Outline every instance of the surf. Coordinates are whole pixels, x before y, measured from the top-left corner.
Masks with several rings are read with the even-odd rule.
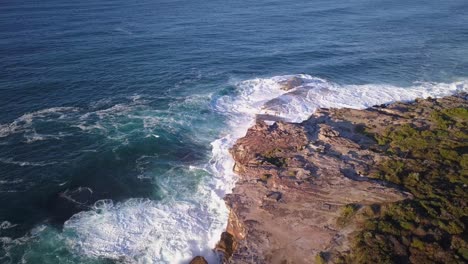
[[[308,118],[318,108],[342,107],[361,108],[397,101],[408,101],[420,97],[439,97],[455,93],[468,91],[467,82],[463,80],[452,83],[418,83],[408,87],[399,87],[382,84],[352,85],[340,85],[321,78],[301,74],[295,75],[276,76],[269,78],[257,78],[235,83],[236,93],[218,97],[213,104],[213,110],[226,117],[226,126],[222,131],[222,136],[211,143],[212,155],[209,163],[199,167],[192,167],[187,169],[203,170],[210,174],[202,180],[191,197],[154,201],[147,199],[131,199],[115,204],[111,201],[99,201],[92,210],[78,213],[64,224],[64,232],[70,234],[69,246],[79,253],[91,257],[104,257],[114,259],[124,259],[128,262],[145,263],[149,262],[164,263],[185,263],[198,254],[204,256],[210,263],[218,261],[217,256],[212,250],[226,227],[229,212],[222,198],[232,190],[237,178],[233,171],[234,162],[228,151],[239,137],[243,136],[259,115],[265,115],[291,122],[300,122]],[[283,83],[292,78],[300,78],[300,84],[287,91],[283,89]]]

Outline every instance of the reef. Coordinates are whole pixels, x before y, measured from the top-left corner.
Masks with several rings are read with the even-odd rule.
[[[463,93],[438,99],[429,98],[376,106],[361,110],[351,109],[319,109],[307,120],[301,123],[291,123],[275,120],[268,120],[269,116],[258,116],[256,123],[230,150],[235,162],[234,170],[239,176],[235,189],[224,198],[231,211],[227,228],[216,248],[224,263],[456,263],[465,263],[468,259],[467,234],[465,226],[468,219],[467,196],[468,172],[468,108],[467,95]],[[295,85],[294,80],[284,85],[286,90]]]

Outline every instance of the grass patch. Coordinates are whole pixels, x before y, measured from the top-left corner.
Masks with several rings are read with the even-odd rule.
[[[340,216],[337,220],[338,227],[339,226],[346,226],[359,209],[360,207],[360,205],[356,204],[348,204],[341,208]]]
[[[284,167],[286,164],[286,160],[280,155],[282,151],[281,149],[276,148],[274,149],[269,151],[261,155],[265,161],[277,167]]]
[[[381,133],[373,135],[377,142],[388,154],[388,159],[378,164],[378,172],[372,176],[400,185],[413,194],[415,198],[387,205],[381,207],[378,214],[368,214],[368,218],[353,242],[351,253],[339,257],[351,263],[465,263],[468,259],[468,247],[466,226],[468,222],[468,195],[466,189],[468,182],[468,134],[468,109],[460,107],[433,111],[426,120],[418,120],[425,123],[421,127],[433,129],[422,129],[409,124],[390,127]],[[340,218],[344,224],[355,214],[353,207],[345,207]],[[358,131],[365,131],[364,127]]]

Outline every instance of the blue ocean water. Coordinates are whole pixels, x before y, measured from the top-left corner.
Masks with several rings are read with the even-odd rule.
[[[209,250],[225,224],[226,212],[221,199],[235,180],[229,172],[231,163],[226,151],[235,138],[241,136],[254,114],[259,112],[264,102],[279,96],[276,85],[286,75],[295,75],[306,80],[308,95],[303,98],[286,98],[278,111],[296,122],[321,106],[342,106],[361,107],[391,100],[446,94],[467,88],[468,65],[468,2],[464,0],[436,1],[394,1],[366,0],[344,1],[243,1],[144,0],[140,1],[102,0],[69,1],[65,0],[23,1],[3,0],[0,7],[0,263],[179,263],[198,253],[213,258]]]

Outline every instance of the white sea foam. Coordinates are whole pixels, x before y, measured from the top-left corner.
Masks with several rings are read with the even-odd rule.
[[[4,221],[0,223],[0,230],[5,229],[9,229],[14,227],[18,225],[17,224],[13,224],[8,221]]]
[[[232,160],[229,155],[228,150],[236,138],[240,137],[250,125],[253,119],[248,113],[259,111],[264,103],[283,93],[277,84],[277,79],[260,81],[260,86],[256,80],[240,83],[240,96],[221,98],[216,105],[216,109],[227,115],[231,122],[230,127],[235,128],[232,133],[212,143],[213,149],[213,156],[207,168],[214,175],[203,179],[202,183],[198,185],[196,193],[190,193],[188,197],[184,197],[176,200],[170,199],[156,202],[148,200],[131,199],[119,204],[105,203],[105,210],[97,206],[95,210],[79,213],[65,223],[65,231],[74,233],[74,239],[70,239],[72,247],[82,254],[89,256],[103,256],[116,259],[125,258],[128,262],[147,263],[182,263],[186,262],[195,255],[203,255],[212,263],[217,262],[217,257],[211,250],[219,239],[221,232],[225,229],[228,216],[228,211],[222,198],[231,190],[235,182],[235,176],[232,172]],[[163,191],[170,192],[171,186],[183,186],[184,184],[165,183],[163,180],[160,184]],[[239,106],[236,110],[229,109],[230,106]],[[197,167],[192,166],[188,169],[192,171]]]
[[[212,222],[217,222],[217,219],[209,219],[214,215],[210,208],[206,205],[180,201],[174,202],[157,203],[149,200],[131,199],[124,203],[114,204],[107,202],[97,206],[94,211],[82,212],[72,217],[65,225],[65,232],[71,231],[76,235],[74,242],[79,244],[71,245],[80,252],[89,256],[102,256],[110,258],[122,258],[129,263],[176,263],[186,261],[194,254],[208,255],[212,262],[214,256],[207,252],[203,252],[210,241]]]
[[[257,114],[270,114],[295,122],[303,121],[319,107],[343,107],[362,108],[376,104],[380,104],[398,100],[409,100],[419,97],[436,97],[451,94],[457,91],[468,91],[466,81],[449,84],[422,83],[406,88],[387,85],[339,85],[307,75],[295,75],[305,81],[302,85],[288,92],[281,90],[279,83],[292,77],[288,76],[248,80],[237,84],[238,90],[236,95],[222,97],[215,103],[215,109],[227,117],[228,125],[223,137],[212,142],[212,158],[206,169],[214,175],[205,178],[198,186],[196,192],[180,198],[172,198],[157,202],[149,200],[131,199],[121,203],[114,204],[110,201],[102,201],[95,206],[94,210],[78,213],[64,224],[64,233],[70,234],[69,245],[81,254],[92,257],[106,257],[116,259],[124,259],[130,263],[179,263],[186,262],[195,255],[203,255],[212,263],[216,262],[216,257],[211,250],[219,238],[227,223],[228,211],[222,199],[226,193],[230,192],[237,178],[232,171],[234,162],[228,151],[238,138],[243,136],[254,121]]]
[[[2,139],[14,135],[20,135],[25,139],[23,143],[34,143],[39,141],[56,140],[64,139],[65,137],[74,135],[76,132],[72,130],[67,130],[67,133],[62,130],[64,127],[73,128],[79,128],[83,133],[98,134],[104,135],[113,140],[125,140],[129,135],[128,131],[123,131],[126,125],[136,123],[143,122],[145,131],[150,135],[157,126],[161,124],[171,123],[169,122],[164,122],[166,117],[158,117],[159,112],[151,109],[147,106],[148,101],[138,96],[132,96],[125,99],[123,103],[112,104],[110,100],[101,100],[85,108],[71,107],[54,107],[24,114],[9,123],[0,124],[0,144],[5,145],[9,144],[9,140]]]
[[[328,108],[333,107],[340,108],[344,107],[353,108],[365,108],[373,105],[398,101],[408,101],[417,98],[436,97],[440,97],[452,94],[456,92],[468,92],[468,81],[464,80],[452,83],[418,83],[409,87],[400,87],[381,84],[377,85],[373,84],[363,85],[338,85],[319,78],[315,78],[307,75],[301,75],[304,84],[290,92],[284,94],[276,99],[271,105],[267,104],[261,111],[262,114],[272,114],[293,122],[299,122],[309,117],[317,108],[324,107]]]
[[[52,107],[54,108],[49,108],[25,114],[14,120],[13,122],[4,124],[0,124],[0,138],[9,136],[13,134],[29,132],[34,132],[33,127],[32,129],[33,121],[36,119],[48,118],[52,117],[56,119],[62,119],[66,117],[70,113],[79,111],[79,108],[71,107]]]
[[[59,162],[52,161],[46,162],[40,161],[42,162],[21,161],[18,161],[11,158],[0,158],[0,162],[3,163],[8,164],[12,164],[17,165],[22,167],[25,166],[37,166],[41,167],[50,165],[54,165],[58,163]],[[1,180],[0,182],[1,184]]]

